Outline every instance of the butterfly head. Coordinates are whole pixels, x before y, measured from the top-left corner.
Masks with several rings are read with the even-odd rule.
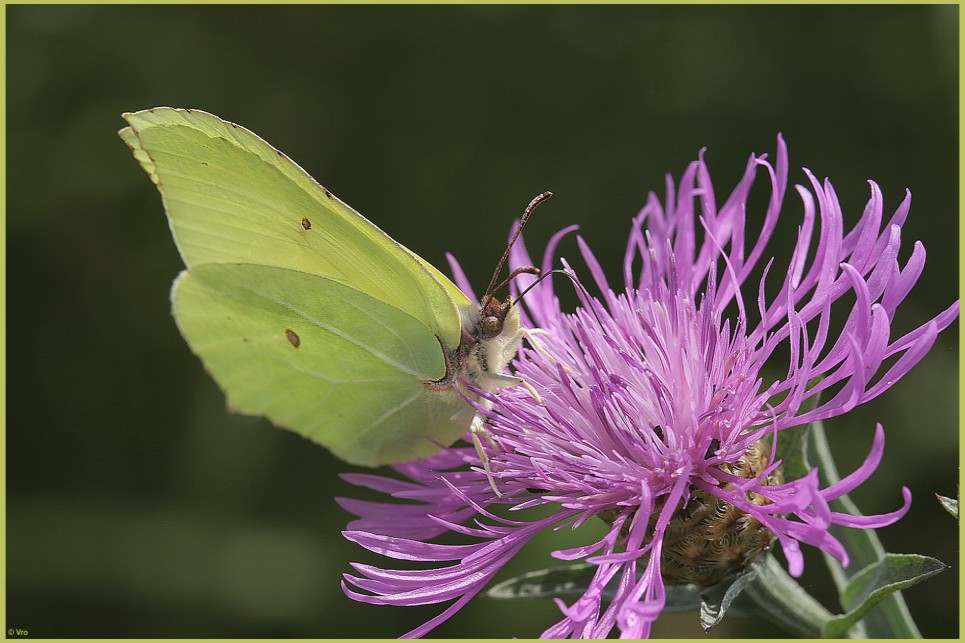
[[[496,336],[501,333],[506,313],[508,309],[503,306],[494,296],[488,295],[482,299],[480,310],[480,319],[478,324],[478,328],[480,337],[488,339]]]
[[[491,339],[500,335],[506,330],[515,332],[516,328],[508,329],[504,328],[508,320],[511,324],[515,319],[515,326],[518,326],[518,311],[513,310],[513,298],[509,297],[502,303],[494,295],[486,295],[481,299],[480,316],[477,326],[478,338],[483,339]],[[510,311],[516,313],[511,316]]]

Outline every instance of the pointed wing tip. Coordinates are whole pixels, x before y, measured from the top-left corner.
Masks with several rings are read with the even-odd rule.
[[[163,116],[166,114],[177,114],[182,115],[201,114],[207,116],[213,116],[202,110],[187,108],[178,108],[166,106],[158,106],[134,111],[124,112],[120,116],[136,129],[136,124],[147,126],[154,124],[151,117]]]

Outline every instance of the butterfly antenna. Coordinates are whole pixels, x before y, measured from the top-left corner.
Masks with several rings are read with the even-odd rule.
[[[526,208],[496,268],[488,287],[486,291],[486,295],[490,295],[501,287],[515,276],[523,272],[527,272],[533,275],[533,270],[530,269],[514,271],[507,280],[497,286],[497,281],[504,265],[515,242],[521,233],[529,218],[537,206],[552,196],[552,192],[546,191],[533,198]]]
[[[534,288],[544,279],[554,274],[560,274],[566,276],[573,283],[576,288],[582,292],[586,300],[587,304],[586,308],[591,312],[598,322],[603,328],[604,324],[593,305],[595,301],[589,292],[576,275],[567,270],[561,269],[555,269],[542,274],[531,284],[524,289],[520,293],[512,303],[515,307],[528,292]]]
[[[543,273],[519,294],[512,303],[513,306],[516,306],[528,292],[540,284],[541,281],[555,274],[561,274],[572,280],[576,286],[582,288],[582,286],[576,276],[565,270],[561,269],[553,269],[553,270]]]

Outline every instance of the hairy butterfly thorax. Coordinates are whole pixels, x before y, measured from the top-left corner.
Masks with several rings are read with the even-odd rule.
[[[508,297],[503,303],[491,295],[485,295],[477,312],[467,320],[462,342],[457,350],[456,359],[463,375],[470,384],[489,392],[493,392],[520,381],[514,377],[507,377],[500,375],[515,355],[526,332],[521,327],[519,310]]]

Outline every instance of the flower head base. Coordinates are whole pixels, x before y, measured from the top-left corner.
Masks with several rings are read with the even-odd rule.
[[[731,504],[700,489],[694,489],[684,503],[671,518],[664,532],[662,576],[666,584],[693,584],[701,586],[711,586],[744,569],[746,565],[758,557],[773,540],[773,534],[754,517]],[[719,465],[729,473],[744,479],[754,478],[768,466],[770,449],[763,440],[750,446],[744,456],[733,464]],[[771,500],[755,491],[744,492],[744,500],[756,505],[770,504]],[[779,468],[760,481],[762,486],[782,485],[783,479]],[[735,489],[731,483],[723,483],[726,492]]]
[[[807,174],[813,193],[798,185],[805,211],[787,270],[771,271],[774,260],[760,264],[782,208],[787,176],[786,148],[779,138],[776,165],[752,156],[742,180],[719,209],[703,158],[689,166],[677,190],[669,180],[664,204],[653,195],[633,223],[625,257],[622,292],[614,292],[585,242],[576,239],[600,298],[591,296],[571,268],[581,305],[574,313],[563,313],[549,279],[534,286],[524,300],[523,325],[534,330],[514,365],[516,373],[539,392],[540,400],[520,386],[489,397],[493,408],[479,407],[487,415],[486,468],[471,447],[454,446],[429,459],[395,467],[411,481],[356,474],[346,478],[411,503],[367,503],[342,499],[343,506],[358,515],[345,537],[386,556],[430,564],[425,570],[387,570],[355,564],[360,576],[346,575],[345,593],[367,603],[402,605],[453,602],[442,614],[407,635],[424,635],[468,602],[531,537],[543,529],[603,518],[609,527],[601,539],[578,548],[553,552],[558,560],[584,559],[596,567],[591,585],[571,606],[557,600],[564,617],[542,634],[547,637],[602,638],[617,628],[623,637],[644,638],[663,608],[666,583],[712,583],[741,568],[776,538],[795,576],[803,571],[800,542],[816,546],[847,564],[845,548],[829,533],[828,526],[875,527],[891,524],[908,510],[911,495],[905,488],[903,506],[891,514],[865,517],[833,513],[827,504],[867,480],[880,461],[885,436],[879,425],[866,463],[839,483],[820,490],[816,471],[786,483],[763,441],[779,439],[782,430],[841,414],[885,391],[914,365],[957,315],[957,302],[933,320],[898,339],[890,338],[890,319],[921,273],[925,252],[918,242],[903,268],[897,260],[901,227],[911,202],[908,196],[882,231],[882,199],[876,185],[860,222],[846,234],[834,190]],[[745,238],[745,209],[750,188],[760,168],[770,179],[771,194],[761,233],[750,243]],[[447,531],[472,536],[472,544],[452,545],[428,542]],[[836,332],[831,313],[832,303],[853,301],[848,317]],[[544,272],[552,267],[557,246],[569,228],[552,237],[542,261]],[[520,243],[510,257],[511,268],[533,264]],[[551,507],[550,515],[526,521],[526,508]],[[779,377],[765,382],[764,372],[783,360]],[[492,511],[506,505],[521,518],[513,521]],[[766,296],[769,275],[777,273],[781,286]],[[469,293],[467,281],[453,261],[457,283]],[[519,289],[532,285],[534,277],[524,275],[515,282]]]

